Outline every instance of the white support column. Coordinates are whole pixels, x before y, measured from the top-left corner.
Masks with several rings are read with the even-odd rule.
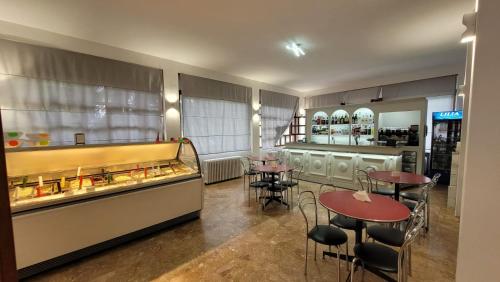
[[[500,227],[498,217],[500,205],[500,117],[499,113],[500,99],[500,81],[498,73],[500,66],[500,38],[499,34],[500,24],[500,0],[479,0],[477,22],[475,49],[470,82],[471,90],[468,102],[467,117],[467,138],[464,150],[465,160],[463,184],[461,217],[459,239],[456,280],[460,282],[477,281],[497,281],[500,276],[500,262],[499,258],[500,242]]]

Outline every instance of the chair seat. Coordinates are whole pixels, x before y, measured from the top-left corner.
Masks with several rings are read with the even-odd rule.
[[[388,188],[379,187],[379,188],[374,189],[373,188],[372,193],[381,195],[390,196],[394,196],[395,192],[394,189]]]
[[[368,226],[366,230],[367,234],[372,238],[382,243],[392,246],[401,247],[404,242],[404,232],[396,228],[391,227],[387,227],[382,225],[377,224],[377,225]]]
[[[274,187],[270,184],[268,182],[268,191],[275,192],[281,192],[286,190],[290,187],[282,185],[278,184],[275,184]]]
[[[258,181],[254,181],[256,182],[252,182],[248,185],[251,187],[256,188],[263,188],[269,186],[269,183],[268,182]]]
[[[404,200],[406,201],[401,202],[411,210],[409,211],[413,211],[415,208],[417,204],[417,202],[409,201],[408,201]]]
[[[415,192],[401,192],[400,195],[401,198],[408,199],[414,201],[418,201],[421,197],[421,193]]]
[[[314,241],[322,244],[331,246],[332,245],[336,246],[341,245],[347,242],[347,234],[340,229],[329,225],[317,225],[309,231],[307,235],[310,239]]]
[[[298,182],[296,181],[291,181],[288,180],[284,181],[279,181],[279,184],[285,186],[291,187],[299,185],[298,184]]]
[[[355,246],[354,249],[355,256],[359,258],[363,262],[365,266],[370,266],[379,270],[394,273],[398,272],[398,252],[387,246],[381,244],[373,243],[363,243]]]
[[[278,176],[274,176],[274,180],[273,181],[273,177],[266,177],[261,179],[261,181],[271,183],[269,182],[278,181],[279,179],[279,177]]]
[[[255,171],[250,171],[243,173],[246,175],[253,175],[251,176],[256,175],[257,175],[257,172]]]
[[[351,218],[343,215],[335,215],[330,221],[330,223],[338,227],[343,229],[354,230],[356,229],[356,219]],[[363,228],[367,227],[366,226],[366,224],[364,221],[363,223]]]

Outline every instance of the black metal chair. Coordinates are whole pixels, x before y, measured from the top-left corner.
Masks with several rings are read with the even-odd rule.
[[[307,275],[308,249],[309,239],[315,241],[315,255],[314,259],[316,260],[317,246],[318,243],[329,247],[333,246],[337,247],[338,270],[338,281],[340,281],[340,246],[347,243],[347,234],[340,229],[329,225],[318,225],[318,214],[316,198],[312,191],[304,191],[299,194],[299,208],[306,222],[306,242],[305,265],[305,269],[304,274]],[[306,213],[306,209],[309,205],[314,207],[314,224],[310,230],[308,216]],[[345,246],[347,252],[348,245]]]
[[[258,172],[257,172],[253,169],[253,165],[251,161],[247,158],[241,158],[240,160],[241,166],[243,170],[244,174],[243,177],[244,181],[243,186],[244,191],[246,186],[246,178],[248,178],[248,203],[250,207],[250,203],[251,193],[250,188],[254,188],[256,201],[258,201],[258,190],[264,188],[268,186],[268,183],[260,181],[258,181]],[[255,181],[252,181],[252,177],[253,179]]]
[[[419,201],[421,195],[421,191],[416,192],[412,191],[402,191],[404,192],[400,192],[400,198],[404,200],[409,200],[417,202]],[[437,173],[433,176],[432,181],[433,182],[435,186],[436,185],[441,175],[440,173]]]
[[[379,187],[378,182],[380,181],[376,180],[375,179],[375,184],[374,186],[370,177],[366,173],[366,178],[370,178],[371,191],[368,192],[372,193],[386,196],[393,197],[394,199],[395,192],[394,188],[383,187]],[[366,171],[367,173],[373,171],[376,171],[376,169],[372,167],[370,167],[366,169]]]
[[[428,232],[430,223],[430,190],[434,187],[438,180],[440,175],[436,177],[433,177],[433,180],[429,183],[423,186],[419,194],[418,201],[410,200],[406,199],[401,202],[405,205],[412,211],[414,210],[419,202],[423,201],[425,205],[424,206],[424,211],[425,221],[424,228],[425,226],[425,231]],[[433,181],[436,180],[436,182]]]
[[[383,272],[396,273],[397,275],[397,281],[406,281],[407,272],[405,268],[405,262],[409,256],[409,250],[411,245],[417,237],[425,223],[424,214],[420,208],[415,214],[412,220],[408,221],[408,226],[404,235],[404,239],[398,251],[385,245],[376,243],[363,243],[356,245],[354,249],[355,257],[352,262],[351,271],[351,282],[354,280],[354,272],[356,263],[361,263],[364,272],[365,267]]]
[[[340,228],[348,230],[356,230],[356,220],[352,218],[341,215],[337,215],[330,219],[330,212],[328,212],[329,222],[334,225]],[[370,192],[371,188],[371,180],[368,176],[366,171],[360,170],[356,170],[356,179],[360,186],[360,190],[364,190],[365,191]],[[326,192],[324,189],[335,190],[335,186],[332,184],[324,184],[320,186],[320,193]],[[367,182],[363,185],[363,178]],[[367,226],[363,222],[363,227]]]
[[[425,208],[425,201],[422,200],[417,204],[412,212],[408,221],[399,226],[390,226],[382,224],[369,225],[366,229],[367,236],[366,241],[370,238],[381,243],[391,246],[396,247],[402,247],[404,243],[405,239],[405,234],[408,232],[412,225],[412,223],[418,215],[423,213]],[[411,275],[411,246],[408,249],[408,260],[409,272]]]
[[[278,181],[278,185],[286,186],[290,189],[291,193],[290,193],[293,197],[293,188],[297,186],[297,195],[301,194],[300,193],[299,178],[303,171],[303,166],[301,166],[283,175],[287,175],[285,180],[282,179]],[[293,204],[293,200],[292,198],[292,202]]]

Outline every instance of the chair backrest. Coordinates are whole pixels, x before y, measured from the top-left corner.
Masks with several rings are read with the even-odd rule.
[[[369,193],[371,192],[373,186],[372,185],[372,181],[370,177],[369,178],[368,173],[367,171],[358,169],[357,171],[356,169],[356,178],[358,183],[359,183],[361,190],[363,190]]]
[[[436,185],[438,181],[441,176],[441,174],[439,173],[435,173],[433,177],[432,178],[432,183],[434,183]]]
[[[310,223],[307,216],[306,211],[309,206],[313,206],[314,208],[314,226],[317,226],[318,219],[317,204],[315,196],[313,192],[308,190],[306,191],[302,191],[299,195],[298,205],[301,212],[305,220],[306,224],[306,233],[309,232],[309,225]]]
[[[407,232],[415,227],[416,221],[418,218],[424,216],[425,208],[425,202],[422,198],[416,205],[412,212],[411,213],[406,225],[405,230],[405,236]]]
[[[287,180],[293,181],[294,179],[297,180],[299,179],[301,174],[302,174],[303,170],[303,165],[298,165],[300,166],[294,166],[296,167],[292,170],[288,172],[287,172],[286,176]]]
[[[249,173],[252,169],[253,164],[252,164],[251,160],[247,157],[241,157],[240,160],[241,166],[245,173]]]
[[[336,187],[332,184],[322,184],[319,189],[319,194],[321,195],[323,193],[331,191],[336,191]]]

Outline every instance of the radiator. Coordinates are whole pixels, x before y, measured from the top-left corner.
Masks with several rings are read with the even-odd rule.
[[[203,161],[204,180],[205,184],[209,184],[223,181],[231,179],[240,177],[242,174],[242,170],[241,166],[240,157],[230,157],[226,158],[223,158],[207,160]]]

